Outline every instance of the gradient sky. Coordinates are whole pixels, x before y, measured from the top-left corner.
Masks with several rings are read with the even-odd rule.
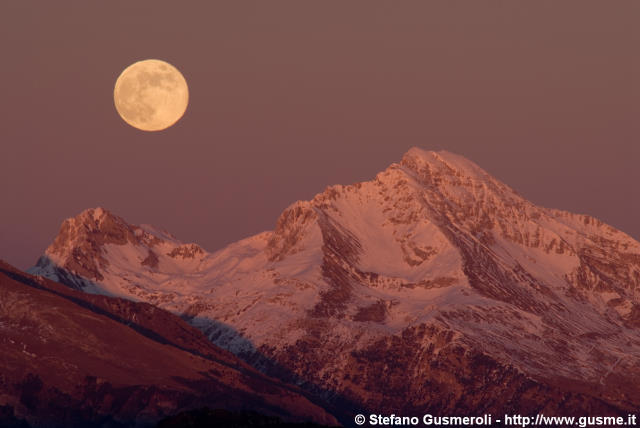
[[[195,241],[210,251],[260,231],[272,229],[280,212],[297,199],[309,199],[329,185],[367,180],[396,160],[411,146],[452,151],[470,159],[539,205],[591,214],[640,239],[640,24],[640,1],[344,1],[192,2],[127,0],[102,2],[33,0],[0,2],[0,193],[0,258],[23,268],[31,266],[56,235],[62,220],[90,207],[103,206],[133,223],[149,223],[167,229],[183,241]],[[112,91],[117,76],[129,64],[148,57],[166,60],[181,70],[190,85],[190,106],[178,125],[159,133],[143,133],[122,122],[113,106]]]

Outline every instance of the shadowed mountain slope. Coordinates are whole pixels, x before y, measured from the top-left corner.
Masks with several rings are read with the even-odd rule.
[[[32,277],[0,261],[0,405],[8,416],[25,420],[32,426],[82,427],[87,426],[150,426],[162,418],[182,411],[205,406],[233,410],[250,410],[295,421],[312,420],[321,423],[334,423],[335,419],[319,407],[311,403],[296,389],[259,373],[228,352],[216,347],[198,331],[176,316],[149,304],[82,293],[40,277]]]

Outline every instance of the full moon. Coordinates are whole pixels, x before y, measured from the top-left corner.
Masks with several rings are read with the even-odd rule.
[[[124,121],[136,128],[146,131],[157,131],[165,129],[176,123],[183,115],[187,108],[189,95],[186,81],[182,74],[172,65],[164,61],[153,59],[147,59],[133,64],[126,68],[117,79],[114,90],[114,102],[117,111]]]

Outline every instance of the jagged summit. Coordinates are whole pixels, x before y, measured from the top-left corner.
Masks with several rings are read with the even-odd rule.
[[[273,230],[243,240],[211,254],[197,246],[167,240],[102,212],[88,223],[69,221],[33,271],[88,291],[147,301],[182,315],[219,345],[255,362],[263,355],[306,382],[343,395],[375,411],[433,407],[440,412],[476,408],[469,400],[504,396],[496,385],[498,373],[520,391],[543,388],[553,404],[569,394],[578,394],[582,403],[596,398],[619,408],[640,403],[640,244],[627,235],[591,217],[536,206],[465,158],[446,152],[430,152],[414,148],[371,180],[351,185],[332,185],[309,201],[297,201],[282,212]],[[469,366],[483,366],[481,378],[466,372]],[[397,383],[399,388],[390,399],[386,386]],[[496,397],[491,405],[496,411],[506,404]],[[551,404],[537,403],[538,409]]]
[[[474,176],[478,178],[490,178],[489,174],[473,162],[462,156],[445,150],[435,151],[428,151],[417,147],[413,147],[404,154],[400,163],[408,168],[419,167],[413,170],[417,172],[427,166],[434,168],[441,171],[447,171],[451,173],[465,174],[470,176]]]
[[[144,224],[137,226],[133,226],[129,224],[121,217],[102,207],[88,208],[76,216],[65,220],[62,225],[56,240],[61,247],[70,242],[79,242],[97,236],[102,236],[106,243],[113,243],[136,242],[135,236],[139,237],[145,233],[169,241],[177,241],[177,239],[167,231],[156,228],[153,226]]]
[[[114,264],[128,263],[139,258],[140,266],[152,269],[157,268],[161,258],[178,259],[194,259],[204,254],[204,250],[196,244],[183,244],[169,233],[149,225],[130,225],[122,218],[101,207],[86,209],[75,217],[64,221],[53,243],[30,271],[46,276],[58,281],[64,281],[86,291],[110,295],[122,295],[118,290],[107,290],[95,287],[96,282],[105,280],[104,271]],[[109,256],[114,248],[120,253],[115,259]]]

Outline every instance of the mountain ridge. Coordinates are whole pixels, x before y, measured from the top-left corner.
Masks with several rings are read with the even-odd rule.
[[[428,408],[457,411],[480,405],[483,390],[510,389],[504,382],[506,376],[522,389],[551,388],[550,397],[573,396],[577,407],[597,403],[624,411],[640,404],[640,391],[631,380],[640,380],[640,337],[637,331],[640,317],[640,242],[592,217],[538,207],[470,161],[448,152],[428,152],[415,147],[369,182],[331,186],[311,200],[294,202],[279,216],[274,231],[252,236],[211,254],[194,244],[184,244],[128,224],[118,217],[94,219],[95,210],[63,223],[59,236],[33,271],[87,291],[146,301],[182,315],[214,342],[270,373],[269,363],[256,357],[257,351],[296,375],[287,380],[337,393],[373,411]],[[492,398],[481,405],[496,410],[528,403],[522,396],[508,401]],[[380,384],[400,382],[400,372],[412,378],[398,390]],[[540,397],[533,407],[550,408],[558,404]],[[231,325],[236,332],[220,329],[217,321]],[[443,389],[455,397],[449,403],[438,390]],[[470,378],[477,363],[480,379]],[[439,368],[453,364],[448,375]],[[472,390],[465,392],[466,381]]]

